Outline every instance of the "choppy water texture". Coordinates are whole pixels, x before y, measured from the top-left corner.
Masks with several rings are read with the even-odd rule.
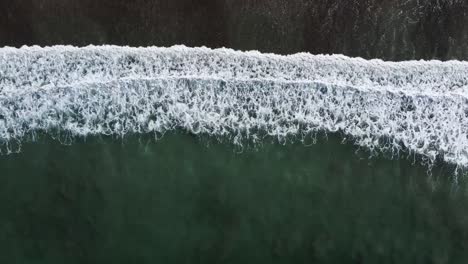
[[[338,56],[314,56],[306,53],[284,56],[254,52],[239,52],[227,49],[189,48],[178,46],[170,48],[135,48],[108,46],[79,48],[58,46],[46,48],[26,47],[21,49],[7,48],[0,49],[0,141],[3,145],[3,152],[17,151],[20,143],[26,139],[34,139],[37,133],[47,133],[66,141],[76,136],[105,135],[160,134],[178,129],[195,134],[204,134],[227,139],[239,145],[246,141],[261,142],[266,137],[275,137],[280,142],[307,141],[319,132],[338,132],[370,150],[391,153],[397,157],[402,150],[420,155],[432,163],[438,158],[450,163],[466,167],[468,163],[468,110],[467,106],[468,82],[468,63],[455,61],[446,62],[432,61],[388,62]]]
[[[124,140],[91,137],[68,146],[47,139],[23,145],[23,153],[0,157],[0,243],[2,263],[288,263],[465,263],[468,259],[468,208],[467,187],[463,179],[455,186],[450,178],[452,169],[444,165],[436,165],[430,178],[425,167],[413,165],[407,160],[368,159],[368,153],[355,153],[355,146],[341,144],[339,137],[332,136],[309,147],[298,144],[265,144],[257,149],[244,149],[242,153],[235,152],[232,145],[220,143],[212,138],[200,139],[185,133],[170,134],[156,142],[151,136],[128,137]]]

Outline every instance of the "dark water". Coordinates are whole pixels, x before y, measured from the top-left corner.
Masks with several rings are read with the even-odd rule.
[[[226,47],[244,50],[256,49],[264,52],[291,53],[306,51],[313,53],[336,53],[367,58],[380,58],[388,60],[431,59],[451,59],[468,60],[468,1],[463,0],[242,0],[56,0],[0,0],[0,46],[44,45],[69,44],[73,45],[108,44],[139,46],[171,46],[175,44],[184,44],[190,46]]]
[[[308,147],[297,144],[282,145],[267,143],[259,147],[240,150],[212,139],[201,140],[189,135],[171,134],[156,142],[149,137],[136,137],[124,139],[90,138],[65,146],[49,139],[24,145],[21,154],[0,156],[0,263],[7,263],[426,263],[465,263],[468,259],[468,188],[462,176],[454,186],[451,167],[442,164],[435,167],[429,177],[425,167],[413,164],[408,159],[394,160],[379,158],[368,159],[368,153],[358,152],[351,144],[343,144],[334,136]]]

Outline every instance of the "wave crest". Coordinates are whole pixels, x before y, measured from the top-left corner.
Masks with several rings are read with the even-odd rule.
[[[239,52],[226,49],[189,48],[178,46],[170,48],[136,48],[105,46],[80,48],[68,47],[27,47],[20,49],[6,48],[0,49],[0,142],[6,145],[12,142],[20,142],[29,135],[39,132],[60,131],[73,137],[102,134],[123,136],[130,133],[162,133],[179,128],[194,133],[226,137],[239,144],[244,140],[260,141],[268,135],[282,140],[291,136],[302,139],[318,132],[340,132],[353,137],[358,144],[372,150],[390,150],[397,154],[404,148],[434,161],[439,156],[447,162],[468,167],[468,100],[466,96],[468,87],[468,62],[388,62],[333,56],[302,54],[283,56],[253,52]]]

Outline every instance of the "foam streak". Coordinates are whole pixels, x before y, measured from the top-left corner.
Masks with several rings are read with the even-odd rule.
[[[402,147],[434,161],[438,155],[448,162],[468,167],[468,62],[385,62],[378,60],[369,61],[338,56],[300,54],[284,56],[254,52],[239,52],[226,49],[188,48],[179,46],[170,48],[133,48],[106,46],[80,48],[68,47],[0,49],[0,143],[18,142],[38,132],[58,131],[71,137],[103,134],[124,136],[130,133],[161,133],[177,129],[227,138],[240,145],[244,140],[261,141],[264,136],[275,136],[281,141],[292,138],[303,140],[318,132],[340,132],[351,137],[360,145],[373,150],[388,150],[398,154]]]

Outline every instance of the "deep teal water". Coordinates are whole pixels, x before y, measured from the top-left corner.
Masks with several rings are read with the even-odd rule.
[[[200,139],[186,134],[170,134],[157,142],[149,137],[131,137],[123,139],[101,138],[80,139],[68,146],[46,139],[23,145],[21,153],[0,157],[0,263],[400,263],[468,263],[468,205],[467,186],[462,176],[455,185],[452,166],[437,163],[430,176],[425,167],[406,159],[369,158],[368,153],[360,152],[352,144],[342,144],[339,138],[332,136],[311,146],[269,143],[253,148],[240,149],[213,139]]]

